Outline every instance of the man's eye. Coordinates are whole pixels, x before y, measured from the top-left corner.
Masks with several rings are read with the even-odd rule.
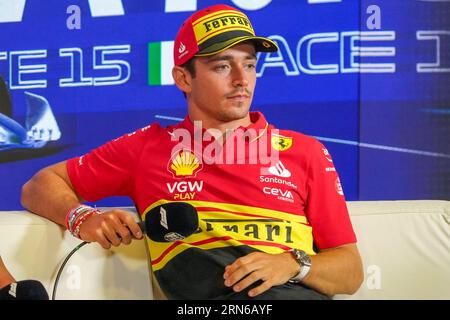
[[[253,69],[257,67],[256,66],[255,64],[247,64],[247,66],[245,66],[249,69]]]
[[[215,66],[214,69],[217,71],[223,71],[228,69],[230,67],[227,65],[217,65],[219,66]]]

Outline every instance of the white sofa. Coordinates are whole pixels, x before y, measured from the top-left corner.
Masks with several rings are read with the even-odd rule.
[[[358,241],[358,246],[362,256],[365,270],[365,280],[358,292],[352,296],[338,295],[334,299],[450,299],[450,201],[374,201],[348,202],[348,206]],[[163,297],[159,289],[152,279],[144,241],[134,241],[131,245],[104,251],[98,244],[88,244],[75,253],[65,267],[58,284],[56,299],[159,299]],[[36,279],[42,282],[51,297],[57,272],[62,262],[67,255],[80,241],[72,237],[60,227],[50,221],[24,211],[0,212],[0,253],[4,261],[17,280],[26,279]]]

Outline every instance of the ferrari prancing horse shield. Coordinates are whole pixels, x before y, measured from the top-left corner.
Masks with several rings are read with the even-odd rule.
[[[289,149],[292,146],[293,142],[293,138],[291,137],[287,137],[279,135],[272,135],[271,140],[271,144],[273,149],[280,151],[285,151]]]

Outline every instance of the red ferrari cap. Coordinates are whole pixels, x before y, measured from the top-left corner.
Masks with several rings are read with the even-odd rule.
[[[247,16],[242,12],[237,9],[227,5],[220,4],[208,7],[198,11],[191,15],[183,24],[179,30],[174,43],[174,64],[179,67],[195,56],[204,56],[216,54],[244,41],[250,40],[255,44],[256,51],[267,52],[274,52],[278,50],[277,44],[268,38],[256,36],[253,28]]]

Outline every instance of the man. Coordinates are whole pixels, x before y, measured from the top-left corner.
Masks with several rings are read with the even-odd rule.
[[[279,131],[267,123],[261,113],[249,111],[256,83],[256,51],[278,51],[277,45],[269,39],[255,36],[252,26],[246,15],[234,8],[224,5],[216,5],[196,12],[183,24],[175,39],[173,77],[178,88],[186,95],[189,115],[179,124],[163,128],[156,123],[110,142],[85,155],[43,169],[23,186],[22,204],[31,211],[66,227],[75,235],[86,241],[97,242],[106,249],[142,237],[139,227],[127,213],[116,209],[103,212],[81,205],[85,200],[94,201],[111,195],[125,195],[131,197],[142,216],[161,203],[184,200],[196,207],[199,217],[199,231],[181,241],[163,243],[148,239],[153,271],[165,294],[172,299],[326,299],[338,293],[353,294],[359,287],[363,278],[361,262],[338,177],[329,154],[317,140],[292,131]],[[271,163],[261,161],[260,152],[269,149]]]

